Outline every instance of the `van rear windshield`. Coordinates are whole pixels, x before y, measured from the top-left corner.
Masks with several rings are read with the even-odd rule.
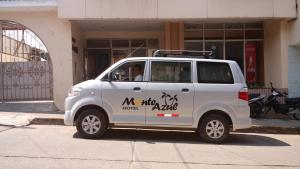
[[[224,63],[208,62],[202,62],[198,61],[197,64],[197,69],[198,83],[212,83],[229,84],[233,84],[234,82],[232,74],[230,67],[228,63]]]

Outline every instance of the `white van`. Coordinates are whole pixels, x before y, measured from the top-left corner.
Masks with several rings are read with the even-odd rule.
[[[65,115],[64,119],[65,125],[76,125],[79,135],[85,138],[98,138],[102,136],[108,128],[116,126],[122,127],[126,126],[146,128],[157,128],[188,129],[195,130],[203,140],[208,142],[219,143],[225,140],[228,136],[230,130],[242,129],[251,127],[250,111],[248,104],[248,90],[242,73],[236,61],[206,59],[184,58],[144,57],[135,57],[121,60],[110,67],[94,80],[89,80],[76,85],[71,88],[65,100]]]

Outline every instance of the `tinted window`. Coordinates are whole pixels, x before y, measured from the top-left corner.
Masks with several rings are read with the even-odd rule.
[[[153,61],[151,64],[151,81],[154,82],[162,82],[181,83],[187,83],[191,82],[191,63],[189,62],[169,62]]]
[[[230,84],[234,83],[232,73],[230,68],[228,64],[226,63],[222,63],[204,62],[197,62],[197,69],[198,79],[198,83],[215,83]]]

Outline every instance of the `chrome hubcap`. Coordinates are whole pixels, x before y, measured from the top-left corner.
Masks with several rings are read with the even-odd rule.
[[[222,123],[223,122],[221,122],[218,120],[213,120],[209,122],[208,122],[206,126],[206,132],[209,137],[214,139],[218,139],[218,138],[222,137],[225,131],[224,132],[224,127]]]
[[[85,133],[90,134],[94,134],[98,132],[100,130],[101,126],[101,122],[99,118],[97,116],[93,115],[89,115],[85,117],[82,122],[82,129],[83,129]]]

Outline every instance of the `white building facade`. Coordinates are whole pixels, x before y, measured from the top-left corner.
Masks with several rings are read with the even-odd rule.
[[[268,87],[268,82],[273,82],[274,86],[289,91],[290,96],[300,96],[300,41],[299,0],[175,0],[47,0],[13,0],[13,1],[0,1],[0,21],[12,21],[24,26],[36,34],[44,44],[47,49],[52,70],[51,93],[57,107],[63,111],[63,102],[69,88],[74,84],[95,77],[110,65],[120,59],[132,53],[132,56],[151,56],[154,50],[161,49],[213,50],[212,58],[221,59],[228,59],[237,61],[242,69],[250,87],[255,88],[261,88]]]

